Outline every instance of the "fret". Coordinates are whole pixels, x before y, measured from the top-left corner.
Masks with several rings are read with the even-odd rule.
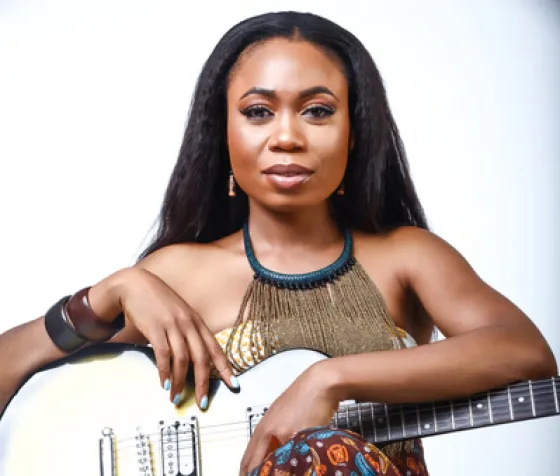
[[[402,404],[400,405],[399,406],[399,411],[401,419],[402,430],[403,438],[405,438],[409,435],[406,434],[406,429],[405,425],[403,408]]]
[[[358,404],[358,418],[359,434],[363,436],[364,436],[364,431],[361,412],[361,408]]]
[[[537,417],[553,415],[558,412],[556,408],[554,389],[554,383],[553,379],[547,379],[541,381],[535,382],[532,384],[535,415]]]
[[[469,418],[469,422],[471,427],[474,427],[474,422],[472,406],[472,402],[470,396],[468,399]]]
[[[388,425],[390,430],[390,434],[391,438],[397,440],[404,439],[406,436],[404,432],[404,429],[402,417],[401,406],[399,405],[391,405],[388,409]]]
[[[472,428],[470,418],[469,407],[469,403],[468,399],[459,399],[454,401],[453,406],[453,421],[454,425],[453,429],[461,430],[462,429]]]
[[[413,404],[402,404],[402,411],[404,431],[407,438],[415,437],[420,435],[419,426],[418,413],[417,415],[418,410],[417,405]]]
[[[391,428],[389,416],[388,408],[387,404],[384,404],[384,409],[385,419],[387,426],[387,433],[389,441],[392,438],[391,433]]]
[[[366,440],[370,442],[375,443],[374,434],[374,424],[370,412],[373,405],[372,403],[363,403],[359,404],[361,419],[362,431],[362,435]]]
[[[509,406],[510,416],[510,420],[514,421],[514,416],[512,402],[511,395],[511,391],[510,387],[507,387],[507,394]]]
[[[436,417],[436,425],[439,431],[443,433],[448,432],[453,430],[454,421],[453,420],[452,401],[441,401],[434,403],[434,410]]]
[[[451,425],[453,430],[455,430],[455,422],[454,409],[454,405],[453,401],[450,401],[451,417]]]
[[[386,419],[384,405],[377,404],[373,406],[373,411],[375,434],[375,438],[377,442],[383,442],[388,441],[388,434],[387,421]]]
[[[432,402],[432,411],[434,423],[434,429],[437,434],[438,431],[438,424],[437,419],[435,406],[435,402]]]
[[[491,403],[493,423],[503,423],[512,421],[511,414],[509,408],[508,389],[500,389],[490,392],[489,392]]]
[[[346,425],[346,429],[350,429],[350,425],[349,410],[348,405],[346,405],[345,408]]]
[[[472,418],[472,426],[475,427],[485,426],[486,425],[491,424],[491,412],[489,406],[489,398],[486,396],[476,395],[470,398]]]
[[[512,414],[512,420],[525,420],[533,417],[532,399],[529,391],[529,387],[527,383],[520,383],[508,387],[509,390],[510,406]]]
[[[338,415],[339,411],[335,412],[334,419],[334,424],[335,428],[339,428],[340,427],[338,419]]]
[[[555,377],[552,379],[553,391],[555,402],[556,412],[560,414],[560,410],[558,398],[558,393],[557,388],[556,379]]]
[[[529,380],[528,385],[529,383],[529,388],[531,404],[532,414],[533,417],[536,417],[536,412],[534,396],[533,391],[533,384],[531,380]]]
[[[378,442],[377,429],[375,422],[375,415],[374,404],[371,404],[370,410],[371,412],[371,419],[373,430],[373,436],[374,442]]]
[[[417,407],[417,412],[419,427],[419,434],[423,436],[435,434],[436,430],[437,424],[435,417],[434,406],[431,404],[422,404]]]
[[[488,393],[487,391],[486,396],[488,406],[488,410],[490,421],[491,425],[492,424],[494,420],[493,419],[492,405],[490,395],[489,391]]]
[[[348,429],[356,432],[357,434],[359,423],[358,418],[358,414],[359,414],[358,410],[359,406],[354,403],[352,403],[348,405],[347,404],[346,411],[348,415]]]

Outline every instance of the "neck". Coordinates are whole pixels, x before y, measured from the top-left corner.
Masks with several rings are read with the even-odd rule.
[[[293,212],[280,212],[268,210],[257,204],[250,203],[249,229],[253,246],[260,249],[319,249],[333,245],[333,243],[339,242],[344,238],[326,202],[318,206],[310,207]]]

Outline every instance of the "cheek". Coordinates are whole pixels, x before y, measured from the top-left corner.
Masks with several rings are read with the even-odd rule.
[[[334,182],[341,180],[343,174],[347,165],[349,149],[350,132],[348,126],[327,128],[315,137],[314,143],[318,154],[321,158],[323,173],[331,177]]]
[[[257,158],[266,140],[266,135],[257,128],[246,123],[245,118],[240,118],[234,117],[228,121],[227,136],[230,159],[232,167],[235,171],[242,169],[250,165],[254,165]]]

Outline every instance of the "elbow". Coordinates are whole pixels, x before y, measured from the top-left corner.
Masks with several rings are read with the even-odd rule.
[[[539,344],[530,346],[524,354],[523,352],[523,360],[522,365],[523,371],[522,380],[535,380],[553,377],[558,375],[558,366],[554,355],[551,349],[543,339]]]

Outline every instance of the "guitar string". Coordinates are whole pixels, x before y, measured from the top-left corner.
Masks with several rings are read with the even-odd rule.
[[[208,435],[203,435],[198,436],[194,434],[194,438],[189,436],[189,432],[181,432],[173,438],[171,442],[166,441],[166,435],[164,435],[163,442],[159,434],[157,438],[149,438],[149,442],[150,446],[157,445],[163,445],[156,449],[160,452],[170,452],[181,455],[184,459],[185,455],[181,453],[188,452],[190,453],[200,445],[206,445],[223,441],[229,441],[242,439],[248,441],[247,427],[242,430],[215,432],[212,434],[213,438],[209,438]],[[132,456],[137,457],[139,448],[134,445],[125,445],[117,444],[115,454],[122,457]],[[415,434],[411,435],[378,442],[379,443],[387,443],[393,441],[411,439],[409,438],[428,437],[438,433],[428,432],[424,434]],[[507,424],[516,420],[506,420],[500,423]],[[170,444],[173,447],[169,449],[165,448],[166,444]],[[217,433],[222,433],[221,436],[215,437]],[[461,427],[461,429],[467,429],[470,427]],[[413,432],[417,429],[415,424]],[[469,428],[476,428],[476,425]],[[374,433],[370,429],[369,433]],[[225,433],[231,433],[226,436]],[[552,414],[545,416],[551,416]]]
[[[450,403],[432,405],[421,403],[420,406],[428,405],[426,409],[415,408],[417,404],[401,404],[388,405],[394,407],[390,412],[390,417],[401,418],[401,412],[403,416],[416,415],[423,412],[421,411],[432,412],[434,408],[436,411],[443,408],[448,409],[451,407]],[[383,408],[383,413],[378,417],[387,418],[384,409],[385,405],[376,403],[372,404],[368,403],[362,403],[348,405],[349,416],[358,419],[357,411],[371,413],[372,408]],[[213,428],[222,428],[242,426],[244,430],[248,428],[250,423],[246,420],[213,425],[207,425],[198,427],[201,434],[221,433],[234,430],[225,430],[216,432],[215,430],[202,431]],[[499,409],[501,410],[506,409],[508,414],[510,411],[510,403],[507,395],[502,395],[506,402],[491,402],[493,415]],[[469,403],[468,399],[455,400],[453,407],[454,410],[465,409],[469,409]],[[546,389],[542,390],[533,386],[533,400],[536,396],[540,396],[550,393]],[[338,413],[343,415],[339,419],[346,420],[346,404]],[[120,442],[136,440],[136,436],[120,439]],[[160,431],[149,433],[142,433],[146,436],[160,435]],[[471,407],[478,402],[471,397]],[[402,412],[397,410],[398,407],[402,407]],[[484,399],[486,404],[486,396],[479,397]],[[165,428],[172,426],[174,424],[169,424]],[[513,397],[511,404],[515,404]],[[478,410],[474,406],[473,411]],[[527,403],[532,403],[529,399]],[[374,417],[378,416],[374,412]],[[554,411],[552,415],[558,412]],[[397,414],[392,413],[394,410]]]
[[[235,432],[243,432],[246,437],[251,424],[246,420],[222,424],[208,425],[198,427],[199,435],[194,437],[200,440],[204,437]],[[339,425],[339,427],[356,426],[352,424],[358,422],[358,412],[370,414],[373,407],[379,407],[384,408],[384,404],[376,404],[362,403],[360,404],[351,404],[348,408],[349,418],[347,422],[341,422],[350,424]],[[392,418],[398,418],[402,421],[404,416],[409,416],[413,414],[417,417],[414,426],[416,430],[416,422],[421,415],[423,410],[409,407],[416,407],[416,404],[403,404],[402,412],[397,411],[397,414],[389,413],[389,421]],[[473,411],[473,417],[479,417],[480,413],[477,413],[476,404],[478,402],[471,397],[470,405],[468,399],[463,399],[459,402],[455,401],[453,408],[455,414],[459,410],[467,410],[470,406]],[[499,402],[492,402],[492,414],[495,414],[497,410],[507,410],[508,415],[510,412],[510,402],[508,397],[504,395],[506,401],[501,403]],[[127,448],[126,443],[131,442],[130,448],[135,448],[135,443],[138,441],[136,436],[117,440],[120,448]],[[171,424],[164,427],[164,429],[156,432],[141,434],[147,437],[152,441],[159,442],[161,433],[166,428],[174,426]],[[533,387],[533,401],[536,397],[551,393],[547,389],[541,388],[534,384]],[[423,411],[430,412],[443,408],[450,409],[450,403],[430,406],[428,402],[428,407]],[[344,415],[338,420],[346,420],[346,405],[340,412]],[[554,404],[551,404],[551,411],[554,407],[554,412],[542,416],[551,416],[557,413]],[[188,431],[175,430],[181,435],[189,435]],[[384,425],[384,429],[378,429],[378,431],[388,431],[390,425]],[[506,423],[516,421],[514,416],[514,420],[507,420],[502,423]],[[411,435],[411,437],[423,436],[421,431],[420,435]],[[384,412],[381,416],[386,420],[386,415]],[[476,395],[486,400],[487,396],[482,396]],[[528,419],[535,418],[539,418],[531,415]],[[395,408],[402,407],[396,403]],[[370,426],[372,422],[367,422],[366,425]],[[512,397],[512,405],[516,404]],[[528,405],[532,401],[528,398]],[[433,432],[426,431],[426,433],[432,434]],[[212,430],[212,428],[217,428],[220,430]],[[164,433],[164,438],[168,436]],[[406,422],[404,422],[405,426],[406,432]]]
[[[214,436],[210,438],[199,439],[195,437],[194,450],[202,445],[207,448],[209,444],[216,444],[222,442],[231,442],[234,440],[242,440],[248,443],[249,439],[246,431],[224,436]],[[193,451],[192,438],[179,440],[179,442],[172,442],[173,447],[170,450],[165,448],[166,441],[161,442],[161,438],[150,438],[149,443],[156,446],[155,451],[170,451],[181,454],[186,451]],[[438,433],[425,433],[427,434],[413,435],[385,440],[371,441],[375,444],[384,444],[402,440],[434,436]],[[130,445],[126,446],[122,445],[116,449],[115,454],[124,457],[136,455],[139,449],[135,446]],[[162,449],[162,443],[164,446]]]

